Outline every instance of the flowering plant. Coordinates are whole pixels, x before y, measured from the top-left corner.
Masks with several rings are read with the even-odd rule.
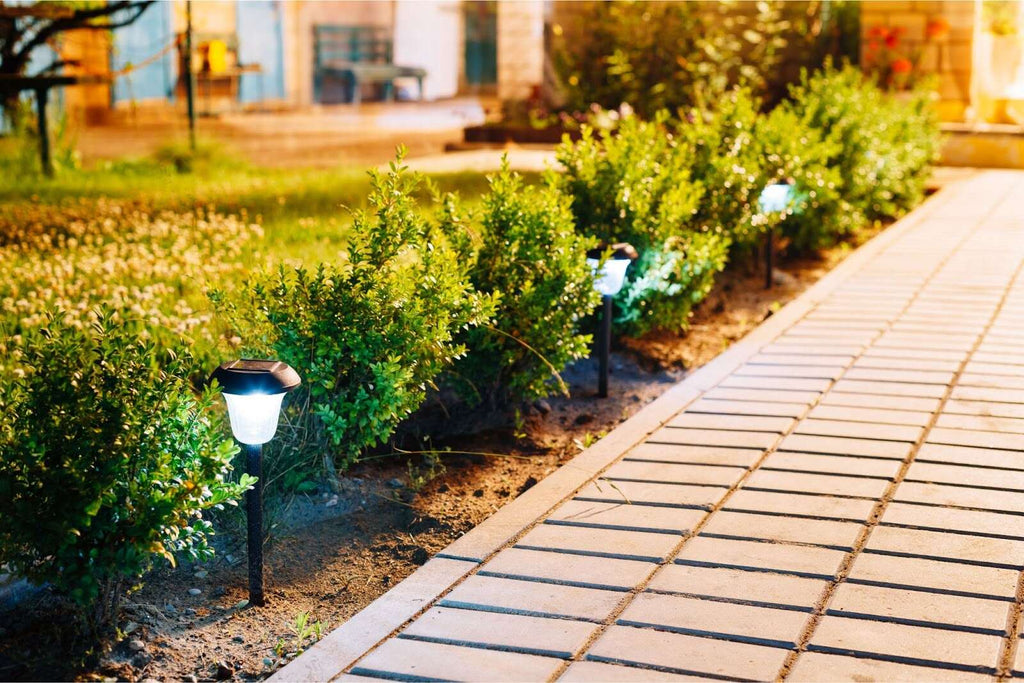
[[[920,81],[923,75],[922,62],[925,51],[934,44],[947,38],[949,31],[949,24],[943,17],[937,17],[930,19],[926,26],[924,43],[910,44],[904,41],[905,29],[901,27],[874,26],[868,30],[863,64],[866,72],[874,76],[880,85],[887,89],[900,91],[913,89]]]

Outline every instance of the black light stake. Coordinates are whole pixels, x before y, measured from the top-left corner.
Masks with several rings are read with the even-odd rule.
[[[233,435],[243,445],[246,455],[247,473],[258,479],[251,490],[246,492],[247,523],[247,548],[249,572],[249,604],[264,606],[263,577],[262,445],[270,441],[276,433],[283,396],[301,385],[301,379],[291,367],[281,361],[242,359],[224,363],[214,371],[212,378],[218,382],[226,401]]]
[[[598,396],[604,398],[608,396],[608,385],[612,322],[613,312],[613,295],[602,294],[602,312],[598,337],[599,368],[598,391]]]
[[[792,193],[792,186],[790,182],[784,181],[767,185],[763,190],[759,198],[759,204],[763,213],[780,213],[786,211],[790,205]],[[773,284],[773,269],[774,257],[773,228],[766,231],[764,248],[765,256],[765,289],[771,289]]]
[[[622,289],[628,265],[638,257],[636,250],[630,244],[619,243],[608,247],[594,249],[587,252],[587,262],[594,272],[595,288],[602,296],[602,311],[597,341],[599,360],[598,396],[604,398],[608,396],[608,384],[612,318],[613,314],[613,298]]]

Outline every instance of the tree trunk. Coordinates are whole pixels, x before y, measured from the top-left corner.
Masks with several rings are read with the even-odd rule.
[[[0,104],[4,118],[8,121],[12,128],[16,129],[22,112],[19,103],[21,94],[17,91],[5,91],[0,93]],[[22,76],[27,66],[27,60],[13,57],[0,60],[0,75],[9,76]]]

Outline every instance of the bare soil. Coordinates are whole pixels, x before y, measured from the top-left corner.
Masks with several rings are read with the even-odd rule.
[[[762,273],[752,266],[736,266],[720,276],[713,292],[695,312],[687,334],[660,333],[622,341],[612,357],[611,398],[595,398],[596,363],[582,360],[563,374],[573,398],[553,398],[528,407],[518,425],[503,424],[471,435],[445,439],[444,447],[489,455],[449,455],[443,460],[444,470],[424,483],[411,481],[407,463],[394,458],[360,465],[346,472],[339,493],[296,498],[281,516],[265,551],[268,604],[261,608],[247,607],[245,551],[236,539],[227,538],[216,559],[205,565],[153,570],[126,609],[119,642],[93,666],[71,668],[64,608],[45,590],[0,613],[0,679],[101,679],[253,680],[267,677],[317,638],[315,634],[299,642],[294,622],[302,612],[322,627],[322,634],[339,625],[415,570],[418,566],[661,394],[690,371],[710,360],[813,283],[852,250],[848,245],[808,258],[781,260],[775,288],[764,290]]]

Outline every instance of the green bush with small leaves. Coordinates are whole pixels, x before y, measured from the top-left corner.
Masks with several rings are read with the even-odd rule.
[[[716,100],[713,106],[700,110],[694,110],[678,124],[678,135],[694,149],[690,176],[704,186],[704,193],[694,220],[695,228],[703,232],[723,233],[741,248],[753,245],[761,231],[756,218],[759,212],[758,198],[762,189],[761,151],[755,136],[760,104],[747,88],[733,88]]]
[[[279,358],[296,369],[304,381],[291,400],[291,429],[283,430],[281,447],[287,448],[289,437],[305,450],[328,450],[343,468],[355,461],[364,450],[387,441],[398,423],[420,407],[438,374],[466,352],[460,336],[466,329],[488,321],[493,307],[489,297],[477,294],[470,284],[468,266],[435,225],[418,211],[414,197],[420,177],[406,173],[400,159],[386,172],[371,172],[370,210],[354,214],[346,260],[336,264],[323,263],[312,272],[303,267],[281,269],[255,277],[242,301],[215,292],[215,301],[242,338],[248,352]]]
[[[757,120],[754,134],[761,151],[761,186],[787,181],[793,185],[790,205],[784,212],[756,216],[755,220],[765,229],[773,229],[781,225],[781,233],[795,250],[802,251],[831,246],[864,223],[855,223],[859,214],[841,196],[842,181],[839,169],[828,164],[840,152],[837,140],[823,138],[823,131],[808,124],[790,102],[784,102]]]
[[[774,73],[789,38],[791,23],[784,15],[783,3],[769,2],[744,3],[692,0],[685,2],[638,2],[634,0],[590,0],[555,4],[553,18],[556,22],[550,41],[552,64],[567,110],[582,112],[593,104],[612,110],[626,102],[643,117],[652,118],[661,110],[672,110],[712,102],[732,85],[742,81],[761,89]]]
[[[616,320],[627,333],[642,333],[653,328],[685,329],[692,306],[707,295],[715,274],[724,266],[729,237],[720,232],[694,230],[694,219],[703,201],[705,185],[690,178],[694,162],[694,147],[688,140],[681,140],[667,126],[668,115],[663,112],[647,123],[636,117],[625,117],[616,131],[597,134],[585,126],[579,142],[564,141],[557,151],[557,159],[565,170],[561,173],[549,172],[549,180],[570,196],[578,232],[592,236],[605,245],[624,241],[636,247],[641,257],[629,268],[626,283],[617,297],[618,309]]]
[[[694,306],[702,301],[710,292],[716,276],[726,265],[730,242],[720,234],[690,231],[673,237],[661,247],[653,247],[642,253],[632,267],[636,274],[616,298],[618,305],[617,321],[634,334],[642,334],[652,329],[683,330],[688,328],[690,315]]]
[[[195,396],[186,378],[192,370],[188,358],[166,355],[123,322],[116,322],[110,311],[100,311],[91,325],[83,327],[66,323],[61,314],[52,315],[44,325],[26,333],[16,345],[0,386],[0,559],[0,565],[36,583],[49,583],[80,606],[88,632],[104,635],[114,624],[122,598],[160,557],[174,564],[176,555],[199,561],[213,555],[206,539],[213,531],[203,512],[235,501],[253,482],[243,474],[238,482],[230,482],[231,460],[237,449],[211,411],[212,395]]]
[[[855,231],[867,221],[899,216],[920,201],[931,166],[937,159],[940,140],[937,120],[926,90],[918,90],[906,95],[885,93],[855,67],[836,68],[829,62],[823,69],[812,73],[804,72],[799,83],[790,87],[792,109],[807,129],[815,130],[830,149],[824,163],[838,174],[835,196],[824,199],[816,210],[806,210],[787,219],[785,229],[806,243],[828,244]]]
[[[506,159],[500,172],[489,177],[490,191],[484,197],[478,225],[449,211],[446,230],[464,245],[464,260],[471,263],[472,284],[480,293],[496,298],[497,306],[492,324],[470,330],[466,338],[468,356],[456,366],[456,378],[470,385],[472,398],[488,400],[494,408],[511,401],[528,400],[548,395],[554,386],[566,391],[558,373],[570,362],[586,356],[592,336],[579,331],[581,321],[592,313],[600,301],[585,254],[597,241],[576,233],[569,197],[551,186],[524,187],[521,176],[510,171]]]
[[[693,147],[679,141],[666,126],[667,114],[663,112],[648,123],[635,116],[624,117],[615,133],[605,131],[596,134],[588,125],[582,128],[580,141],[572,142],[567,139],[557,148],[556,157],[565,172],[549,172],[548,179],[571,197],[571,206],[579,231],[592,236],[603,243],[628,242],[641,251],[664,243],[690,223],[701,202],[704,189],[702,183],[691,180]]]

